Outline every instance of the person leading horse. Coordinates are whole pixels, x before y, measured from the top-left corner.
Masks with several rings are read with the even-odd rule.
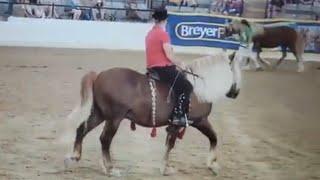
[[[265,25],[249,22],[244,19],[240,21],[239,20],[235,20],[231,23],[225,28],[225,33],[226,37],[232,36],[234,34],[242,34],[249,25],[252,29],[252,32],[249,37],[251,37],[248,42],[253,42],[254,53],[251,53],[252,51],[251,45],[247,53],[252,55],[252,59],[256,62],[256,58],[264,64],[270,67],[270,63],[268,61],[264,60],[260,57],[260,53],[262,52],[262,48],[272,48],[281,47],[282,57],[276,62],[275,68],[279,66],[286,57],[288,48],[292,52],[295,57],[297,61],[298,68],[298,72],[303,72],[304,70],[303,58],[302,55],[303,55],[306,42],[306,39],[304,35],[293,28],[286,25],[281,25],[275,24]],[[243,53],[239,53],[241,48],[240,46],[238,53],[238,55]]]
[[[259,34],[263,34],[263,28],[256,24],[250,23],[246,20],[244,19],[240,21],[236,19],[234,19],[226,29],[227,33],[228,34],[236,29],[238,31],[234,33],[238,33],[239,37],[238,39],[240,43],[238,51],[236,52],[236,56],[235,58],[240,62],[241,62],[245,59],[250,58],[254,63],[256,70],[259,71],[263,70],[257,60],[257,53],[255,49],[254,48],[253,37]],[[249,64],[247,64],[247,66],[242,68],[245,69],[249,69]]]

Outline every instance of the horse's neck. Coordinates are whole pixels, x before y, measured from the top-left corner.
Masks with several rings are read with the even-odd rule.
[[[201,102],[208,102],[212,103],[220,99],[225,96],[226,92],[230,89],[232,82],[232,75],[229,64],[228,65],[227,58],[228,58],[225,53],[220,53],[215,55],[202,57],[193,61],[194,62],[188,66],[194,70],[192,71],[200,77],[195,77],[191,75],[187,76],[189,81],[193,84],[194,88],[194,92]]]

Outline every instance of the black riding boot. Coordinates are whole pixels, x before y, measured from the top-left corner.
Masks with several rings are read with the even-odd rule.
[[[188,117],[189,105],[189,98],[184,95],[186,94],[182,93],[179,97],[173,112],[173,115],[172,124],[180,126],[187,126]]]

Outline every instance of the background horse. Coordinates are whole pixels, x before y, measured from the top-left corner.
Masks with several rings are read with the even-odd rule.
[[[270,64],[266,61],[261,59],[260,54],[262,52],[262,48],[275,48],[280,46],[282,51],[282,56],[276,63],[275,67],[278,67],[281,63],[286,57],[288,48],[294,55],[298,63],[298,72],[304,71],[303,59],[302,56],[304,52],[305,44],[305,40],[304,36],[294,29],[290,27],[286,26],[273,26],[275,27],[269,26],[271,27],[263,27],[263,31],[255,35],[252,40],[254,44],[253,49],[258,53],[256,58],[266,65]],[[225,28],[225,33],[227,37],[235,34],[239,34],[240,30],[238,27],[231,24]]]
[[[83,121],[77,128],[73,151],[71,156],[66,157],[65,164],[67,166],[71,163],[80,160],[81,156],[83,138],[93,129],[103,122],[106,122],[100,138],[101,143],[104,168],[105,172],[112,175],[114,173],[110,153],[110,148],[111,142],[118,129],[121,122],[125,118],[131,121],[131,128],[135,130],[135,123],[144,127],[157,127],[169,125],[166,142],[167,150],[164,157],[164,167],[162,171],[163,175],[170,174],[171,170],[169,163],[169,154],[174,145],[179,132],[180,127],[170,125],[168,120],[173,109],[174,102],[167,100],[168,93],[170,88],[167,84],[156,81],[156,95],[152,97],[152,90],[149,77],[127,68],[115,68],[102,72],[98,75],[93,72],[87,74],[82,78],[81,87],[81,103],[71,114],[70,118],[76,118],[80,113],[79,120]],[[213,102],[225,97],[236,98],[240,89],[239,87],[241,78],[240,68],[238,62],[230,60],[225,53],[221,53],[214,56],[209,56],[198,59],[187,67],[194,73],[198,74],[200,78],[188,77],[194,88],[194,92],[191,97],[191,110],[189,114],[190,125],[196,128],[209,138],[210,144],[210,156],[207,163],[209,169],[216,173],[218,165],[215,150],[217,142],[217,137],[208,119]],[[152,120],[152,107],[157,106],[155,123]],[[156,102],[153,105],[152,98],[156,97]]]

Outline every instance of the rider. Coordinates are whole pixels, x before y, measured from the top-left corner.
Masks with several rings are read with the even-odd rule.
[[[175,98],[175,105],[174,109],[172,113],[172,123],[179,126],[186,126],[189,109],[190,95],[193,90],[192,84],[188,81],[184,75],[181,70],[177,70],[177,68],[183,69],[184,65],[181,61],[177,61],[174,56],[173,49],[171,45],[169,36],[165,29],[167,18],[168,16],[166,8],[159,8],[154,11],[152,16],[156,22],[153,27],[148,33],[145,40],[146,48],[146,57],[147,69],[154,71],[159,75],[161,81],[165,82],[172,86]]]
[[[253,60],[256,70],[262,70],[262,68],[258,62],[257,61],[257,53],[254,49],[253,38],[253,36],[259,33],[261,33],[262,29],[260,32],[260,27],[257,26],[257,27],[253,24],[250,23],[246,20],[244,19],[239,22],[239,20],[233,20],[232,24],[233,28],[238,29],[239,33],[239,38],[240,44],[236,57],[241,63],[244,58],[249,58]],[[244,68],[249,68],[249,66],[248,66]]]

